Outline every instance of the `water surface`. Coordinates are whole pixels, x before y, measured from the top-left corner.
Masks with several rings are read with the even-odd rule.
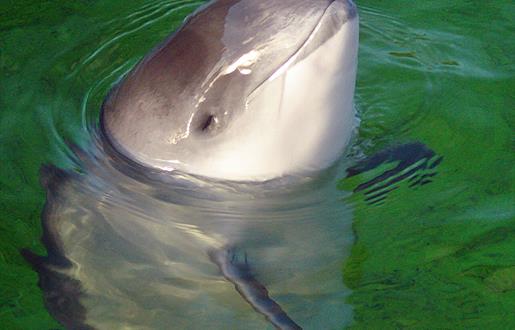
[[[336,239],[349,238],[350,230],[345,221],[353,222],[354,244],[347,259],[345,249],[335,255],[342,283],[332,286],[352,289],[350,296],[342,293],[342,303],[353,307],[353,328],[515,328],[515,278],[514,137],[515,42],[515,5],[507,1],[475,2],[464,1],[444,1],[389,2],[359,1],[361,20],[361,40],[356,102],[361,120],[359,132],[341,164],[311,190],[317,205],[295,214],[300,220],[311,212],[318,212],[329,224],[340,215],[344,221],[334,223],[334,230],[342,232]],[[0,157],[1,161],[0,194],[0,320],[6,329],[51,329],[59,327],[44,309],[36,275],[18,253],[20,248],[29,248],[42,254],[40,216],[46,195],[39,183],[39,167],[46,162],[72,171],[82,171],[80,160],[66,144],[68,140],[90,151],[101,102],[111,86],[145,54],[179,25],[185,16],[201,3],[193,1],[131,1],[65,2],[17,1],[0,5],[0,63],[2,75],[0,87]],[[382,150],[415,141],[421,142],[436,154],[427,165],[384,189],[395,188],[373,200],[365,189],[348,196],[357,187],[396,165],[395,161],[346,179],[346,168]],[[432,168],[430,164],[439,157],[444,159]],[[342,324],[350,320],[350,314],[344,314]]]

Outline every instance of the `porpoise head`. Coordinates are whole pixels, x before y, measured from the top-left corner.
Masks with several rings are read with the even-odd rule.
[[[168,171],[179,170],[198,175],[231,180],[264,180],[299,172],[319,170],[329,166],[337,159],[348,142],[356,122],[353,101],[357,61],[358,35],[358,20],[356,8],[350,0],[219,0],[210,2],[192,14],[174,34],[143,59],[111,92],[104,103],[101,118],[101,130],[115,150],[141,165]]]

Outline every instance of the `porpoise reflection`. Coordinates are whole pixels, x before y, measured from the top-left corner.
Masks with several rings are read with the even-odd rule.
[[[61,324],[71,329],[264,329],[268,325],[283,329],[313,328],[338,328],[350,321],[350,312],[343,302],[346,292],[341,279],[341,265],[350,236],[348,211],[335,195],[329,174],[319,172],[331,166],[340,156],[351,136],[356,123],[353,101],[358,49],[358,19],[355,5],[349,0],[222,0],[209,2],[189,17],[177,32],[149,54],[110,92],[103,105],[100,128],[88,150],[75,149],[81,170],[69,171],[46,165],[42,170],[42,183],[47,191],[47,202],[42,216],[47,257],[39,257],[28,251],[22,252],[38,272],[48,310]]]

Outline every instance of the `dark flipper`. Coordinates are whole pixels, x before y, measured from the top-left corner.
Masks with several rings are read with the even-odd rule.
[[[59,188],[72,177],[72,173],[62,170],[54,166],[48,165],[41,168],[40,178],[42,186],[46,189],[47,194],[46,203],[42,215],[42,221],[43,231],[42,242],[47,251],[48,256],[39,256],[27,249],[23,249],[19,252],[38,274],[39,278],[38,286],[42,289],[45,306],[51,315],[67,329],[80,330],[90,330],[94,329],[85,323],[86,309],[81,305],[80,300],[82,293],[80,282],[65,275],[63,271],[72,267],[72,264],[64,254],[59,236],[56,230],[56,221],[54,213],[59,197]]]
[[[266,288],[253,276],[246,259],[242,262],[238,261],[233,249],[227,248],[228,249],[214,250],[209,253],[210,258],[219,268],[226,279],[232,283],[243,298],[258,312],[265,316],[277,329],[286,330],[303,329],[297,325],[275,301],[270,297]]]
[[[435,169],[442,161],[443,157],[439,156],[425,145],[419,142],[406,143],[408,144],[399,145],[388,148],[362,160],[357,164],[347,169],[347,177],[352,177],[375,169],[384,164],[391,163],[398,163],[395,167],[365,182],[358,185],[353,192],[365,191],[365,202],[372,204],[379,204],[385,200],[388,193],[398,188],[398,184],[407,179],[410,188],[424,185],[433,181],[432,179],[437,173]]]

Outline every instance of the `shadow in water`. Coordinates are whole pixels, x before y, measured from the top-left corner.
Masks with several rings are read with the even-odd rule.
[[[347,178],[371,171],[383,165],[396,164],[393,168],[386,170],[382,173],[367,181],[358,185],[353,192],[364,192],[366,202],[370,204],[381,205],[387,197],[388,193],[399,188],[400,183],[406,181],[410,188],[426,185],[437,175],[436,168],[443,160],[443,156],[439,156],[432,150],[422,143],[418,142],[414,142],[390,147],[371,156],[361,161],[357,164],[347,169]]]

